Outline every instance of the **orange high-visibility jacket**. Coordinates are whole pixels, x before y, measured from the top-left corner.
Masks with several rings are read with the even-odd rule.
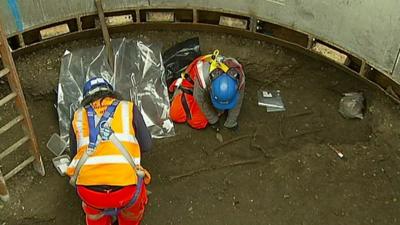
[[[86,162],[82,167],[78,176],[76,184],[88,186],[91,185],[101,185],[124,186],[133,185],[137,183],[137,177],[135,171],[116,146],[110,141],[105,141],[101,140],[97,146],[94,154],[90,156]],[[140,148],[135,136],[135,130],[132,124],[133,116],[133,102],[122,101],[118,104],[111,122],[111,127],[115,135],[122,143],[132,156],[136,165],[140,165]],[[71,176],[74,174],[75,168],[79,160],[87,149],[89,142],[89,128],[87,112],[85,108],[81,107],[75,112],[72,124],[77,140],[77,154],[73,159],[67,170],[67,175]],[[96,122],[100,119],[108,105],[112,104],[112,99],[107,98],[101,101],[97,101],[92,104],[97,115]]]

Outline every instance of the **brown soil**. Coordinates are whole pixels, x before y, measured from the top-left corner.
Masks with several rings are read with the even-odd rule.
[[[256,139],[246,138],[230,144],[216,151],[211,150],[219,144],[210,128],[199,132],[184,125],[176,125],[176,137],[156,140],[153,151],[143,156],[143,165],[152,172],[153,181],[149,188],[152,192],[143,224],[344,224],[400,224],[400,175],[399,107],[375,88],[331,66],[292,51],[267,43],[228,35],[186,32],[166,32],[149,32],[139,35],[135,33],[127,35],[164,43],[164,49],[190,37],[199,36],[204,53],[218,48],[223,54],[238,58],[243,64],[247,75],[246,96],[240,119],[240,130],[236,133],[226,130],[221,131],[226,141],[239,136],[257,133]],[[20,57],[16,61],[42,151],[47,173],[45,177],[39,177],[30,166],[7,182],[13,198],[6,204],[0,203],[0,224],[58,224],[63,225],[84,224],[84,216],[77,196],[65,177],[60,177],[51,164],[52,154],[46,149],[45,145],[51,134],[58,131],[58,119],[53,105],[54,101],[53,90],[56,87],[61,57],[65,49],[74,49],[98,45],[101,39],[92,39],[61,44]],[[364,120],[345,120],[338,112],[338,105],[342,92],[364,91],[369,106]],[[267,113],[265,109],[258,106],[256,91],[263,86],[269,89],[280,89],[287,109],[285,113]],[[206,167],[213,169],[183,178],[170,181],[170,177]],[[259,163],[223,168],[219,167],[240,161],[258,159]],[[328,142],[344,153],[346,159],[341,159],[328,146]],[[301,116],[295,114],[309,111],[313,113]],[[261,146],[264,151],[254,146]]]

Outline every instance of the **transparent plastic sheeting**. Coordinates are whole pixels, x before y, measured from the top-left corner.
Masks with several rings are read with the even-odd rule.
[[[146,44],[142,42],[123,38],[112,40],[112,44],[115,56],[114,71],[108,64],[106,51],[104,46],[85,49],[75,50],[71,52],[67,50],[62,58],[61,65],[58,89],[58,110],[60,130],[60,135],[64,141],[69,141],[69,131],[71,123],[71,119],[75,110],[79,107],[82,99],[82,89],[85,82],[91,78],[100,76],[106,79],[112,84],[116,91],[122,94],[123,99],[133,101],[137,105],[143,116],[146,124],[154,138],[161,138],[175,135],[173,124],[169,118],[169,102],[167,86],[165,82],[163,62],[161,55],[161,47],[153,44]]]

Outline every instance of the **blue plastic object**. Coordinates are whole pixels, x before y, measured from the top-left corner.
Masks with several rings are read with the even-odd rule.
[[[220,110],[227,110],[231,109],[235,107],[238,101],[239,96],[238,85],[238,80],[229,75],[225,73],[224,73],[212,80],[211,87],[211,100],[214,107]]]

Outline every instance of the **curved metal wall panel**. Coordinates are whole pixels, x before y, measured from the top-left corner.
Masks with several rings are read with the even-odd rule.
[[[0,3],[0,18],[4,25],[5,29],[8,34],[11,34],[19,31],[16,20],[18,20],[13,14],[13,8],[19,12],[23,26],[23,30],[28,30],[38,26],[56,22],[64,19],[82,15],[90,14],[96,12],[96,8],[93,0],[70,0],[66,1],[52,0],[2,0]],[[148,6],[149,1],[143,0],[104,0],[103,3],[105,11],[129,8],[136,8]]]
[[[400,6],[400,1],[396,0],[377,1],[373,0],[241,0],[234,1],[230,0],[137,0],[103,0],[105,11],[111,11],[129,8],[194,8],[242,14],[255,17],[313,35],[317,38],[336,45],[365,60],[373,66],[389,74],[393,73],[400,47],[400,14],[398,10]],[[92,13],[96,11],[93,0],[70,0],[66,1],[46,0],[2,0],[0,4],[0,18],[5,24],[5,28],[8,34],[18,33],[18,20],[15,16],[15,10],[19,11],[21,21],[23,25],[23,30],[27,30],[73,17]],[[399,73],[394,79],[400,82]]]
[[[398,9],[400,9],[400,1],[396,0],[388,0],[378,2],[374,0],[249,0],[234,1],[228,0],[187,1],[171,0],[151,0],[151,6],[157,7],[182,5],[185,6],[231,11],[258,17],[266,20],[317,36],[317,37],[341,47],[365,59],[372,65],[390,74],[393,70],[397,55],[400,48],[400,14]]]
[[[9,34],[17,31],[15,20],[10,9],[9,8],[8,2],[5,0],[1,1],[0,2],[0,19],[3,25],[3,29],[5,29],[7,34]]]

